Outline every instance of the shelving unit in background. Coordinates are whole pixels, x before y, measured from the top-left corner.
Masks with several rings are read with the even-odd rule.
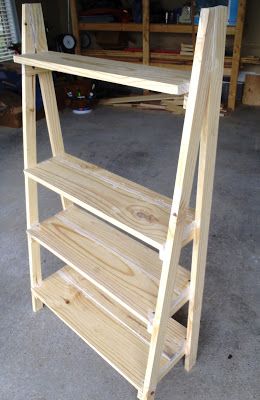
[[[79,45],[76,50],[78,54],[92,56],[138,63],[168,68],[176,68],[186,70],[191,70],[193,57],[189,56],[182,56],[173,54],[150,52],[150,33],[192,34],[193,30],[197,32],[198,26],[175,24],[157,24],[149,23],[149,0],[143,0],[143,23],[86,23],[78,21],[77,6],[77,0],[70,0],[71,8],[72,27],[74,36],[80,44],[80,31],[94,31],[92,32],[104,31],[138,32],[142,33],[143,51],[139,51],[101,50],[81,50]],[[237,82],[240,65],[244,65],[254,63],[253,59],[249,57],[241,58],[241,48],[246,6],[246,0],[239,0],[237,20],[236,26],[227,26],[226,34],[234,38],[233,45],[233,57],[225,57],[225,62],[224,75],[230,77],[230,87],[228,101],[228,110],[235,110],[235,105],[237,90]]]

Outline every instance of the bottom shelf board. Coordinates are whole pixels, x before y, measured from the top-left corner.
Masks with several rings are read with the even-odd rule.
[[[66,266],[43,281],[41,285],[32,289],[33,294],[43,302],[50,309],[91,347],[123,376],[138,390],[142,390],[142,387],[146,369],[149,347],[148,343],[145,336],[140,335],[140,331],[135,333],[110,314],[105,308],[101,308],[91,300],[90,283],[73,269],[68,266]],[[161,359],[161,376],[171,367],[184,355],[184,349],[186,329],[176,322],[172,320],[171,324],[174,328],[172,334],[177,352],[170,361],[164,355]],[[93,290],[98,290],[93,286]]]

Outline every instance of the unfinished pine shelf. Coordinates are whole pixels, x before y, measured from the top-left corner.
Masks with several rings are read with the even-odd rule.
[[[154,400],[157,383],[181,358],[185,357],[185,368],[189,371],[196,362],[205,269],[218,129],[219,109],[224,59],[226,20],[226,8],[221,6],[202,10],[191,77],[185,72],[176,71],[68,54],[48,52],[42,12],[40,4],[24,4],[22,20],[22,55],[14,57],[16,62],[22,64],[24,157],[28,245],[33,310],[37,311],[45,304],[78,335],[137,389],[139,400]],[[56,71],[177,95],[189,92],[173,198],[168,198],[94,165],[66,153],[64,148],[51,70]],[[36,74],[39,78],[53,157],[38,164],[36,153],[35,83]],[[37,184],[43,185],[61,196],[62,210],[44,221],[39,221]],[[64,267],[46,279],[42,280],[40,253],[41,245],[64,262]],[[181,249],[192,241],[191,271],[179,263]],[[187,327],[174,320],[173,316],[185,303],[189,303]],[[199,153],[197,192],[195,209],[190,208],[190,198]]]
[[[48,70],[61,72],[94,79],[103,80],[108,82],[140,88],[144,88],[156,91],[160,90],[164,93],[180,95],[187,92],[189,88],[190,73],[185,71],[180,71],[166,70],[162,68],[153,68],[146,66],[136,64],[110,60],[106,60],[99,58],[76,55],[47,51],[34,54],[26,54],[19,57],[19,62],[29,66],[42,68]]]

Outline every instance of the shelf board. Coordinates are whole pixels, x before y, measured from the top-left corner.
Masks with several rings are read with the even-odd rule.
[[[115,50],[93,49],[86,49],[81,51],[81,54],[87,56],[98,57],[103,58],[108,57],[129,58],[138,59],[142,60],[143,52],[140,50]],[[161,61],[161,60],[181,62],[185,61],[193,63],[193,56],[189,56],[183,55],[167,52],[160,52],[150,51],[150,59],[155,60]]]
[[[191,71],[192,68],[193,56],[176,54],[155,52],[151,52],[149,65],[157,67],[170,69],[179,70]],[[135,51],[115,50],[89,49],[80,51],[82,55],[93,57],[100,57],[106,59],[115,60],[119,61],[124,60],[131,63],[142,63],[142,51]],[[224,76],[230,76],[231,74],[232,57],[225,57]],[[253,61],[257,64],[257,59]],[[241,59],[241,63],[243,63],[243,59]]]
[[[65,73],[119,84],[148,90],[157,91],[164,93],[180,95],[188,92],[189,88],[190,72],[171,69],[172,70],[166,70],[162,68],[124,62],[84,56],[80,55],[62,53],[47,51],[34,54],[18,55],[14,56],[14,61],[18,63],[43,69]]]
[[[80,31],[113,31],[134,32],[142,32],[142,24],[134,23],[119,23],[121,22],[113,23],[114,22],[108,23],[91,23],[79,22],[78,26]]]
[[[87,279],[124,308],[142,321],[147,327],[150,323],[156,304],[161,273],[162,261],[159,260],[157,252],[151,249],[110,225],[76,206],[72,206],[41,223],[33,226],[28,232],[31,237],[53,253]],[[190,273],[180,265],[177,271],[176,283],[172,299],[171,316],[188,301]]]
[[[124,58],[142,59],[143,54],[141,50],[115,50],[93,49],[86,49],[81,51],[81,55],[96,57],[104,58],[109,57],[120,58]],[[192,64],[193,60],[193,55],[185,55],[177,54],[165,51],[166,52],[150,51],[150,58],[151,60],[160,62],[161,61],[181,63],[186,62]],[[241,62],[244,63],[244,61],[248,62],[248,63],[252,62],[257,62],[257,57],[253,58],[253,56],[251,59],[241,58]],[[232,57],[226,56],[225,59],[225,64],[231,65],[232,61]]]
[[[112,366],[133,385],[140,391],[142,388],[147,362],[149,347],[146,338],[142,339],[142,335],[134,333],[130,330],[116,318],[111,317],[108,309],[101,307],[94,301],[92,301],[92,291],[88,281],[67,266],[66,266],[42,282],[40,286],[33,288],[32,292],[66,324],[88,344],[93,349]],[[173,320],[167,331],[171,330],[170,337],[174,337],[170,348],[175,351],[170,361],[162,355],[160,368],[163,376],[163,371],[167,369],[169,365],[176,363],[184,354],[184,349],[186,329]]]
[[[136,32],[142,32],[143,28],[143,24],[133,23],[89,23],[79,22],[79,30],[84,31],[113,31]],[[158,24],[150,23],[150,32],[155,33],[167,33],[188,34],[192,34],[192,25],[186,24]],[[235,31],[236,27],[234,26],[227,26],[227,35],[235,35]],[[198,29],[198,26],[197,25],[193,26],[196,33]]]
[[[66,154],[49,159],[39,164],[33,168],[25,170],[25,174],[36,181],[59,194],[64,196],[85,209],[152,246],[158,250],[162,249],[166,241],[172,200],[167,197],[146,188],[94,165],[67,154]],[[183,246],[193,239],[193,231],[194,209],[187,209],[186,224],[183,239]]]

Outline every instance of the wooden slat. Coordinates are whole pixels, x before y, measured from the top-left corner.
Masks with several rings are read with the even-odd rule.
[[[143,52],[141,51],[112,50],[96,49],[85,49],[80,53],[88,56],[104,58],[108,57],[115,58],[127,58],[142,59]],[[159,52],[151,51],[150,54],[151,59],[158,60],[165,60],[169,61],[169,60],[181,62],[187,61],[192,63],[193,57],[189,56],[182,56],[179,54],[163,52]]]
[[[136,32],[142,32],[142,24],[134,23],[89,23],[79,22],[79,30],[96,31],[115,31]],[[150,24],[150,32],[165,33],[187,33],[192,34],[192,25],[180,24]],[[235,35],[235,26],[227,26],[227,35]],[[195,32],[197,32],[198,26],[194,26]]]
[[[66,73],[114,83],[172,94],[182,94],[188,92],[190,75],[189,72],[170,69],[170,71],[160,68],[118,61],[107,60],[91,57],[87,57],[79,55],[67,54],[47,51],[37,54],[30,54],[15,56],[14,58],[15,62],[44,69]]]
[[[168,100],[177,99],[183,99],[183,96],[178,96],[163,94],[153,94],[151,95],[145,95],[129,96],[103,99],[99,101],[99,104],[106,105],[114,104],[129,103],[139,102],[146,101]]]
[[[193,57],[176,55],[176,59],[170,55],[168,59],[162,56],[160,61],[159,52],[157,57],[153,57],[153,53],[151,53],[150,61],[149,65],[151,66],[170,69],[185,71],[191,71]],[[104,57],[102,58],[118,61],[124,60],[133,63],[142,63],[142,52],[130,52],[110,50],[84,50],[80,53],[87,56],[98,57]],[[231,76],[231,69],[229,61],[229,58],[227,58],[227,63],[224,69],[224,76]],[[136,57],[139,53],[141,56]],[[130,54],[127,58],[126,54]],[[182,61],[180,57],[184,57]]]
[[[161,271],[161,263],[156,252],[148,248],[134,239],[119,231],[109,225],[77,207],[73,206],[62,212],[31,228],[28,232],[31,237],[56,255],[80,273],[91,282],[148,326],[153,315],[155,308]],[[183,297],[188,301],[189,272],[179,266],[177,279],[172,298],[175,313],[183,304]]]
[[[114,23],[113,22],[109,23],[91,23],[79,22],[79,30],[88,31],[113,31],[118,32],[116,31],[129,32],[142,32],[142,24],[136,23],[122,23],[118,22]]]
[[[178,24],[177,25],[171,24],[151,24],[150,27],[150,31],[153,32],[164,33],[162,32],[169,33],[192,33],[192,25]],[[231,36],[235,35],[235,26],[228,26],[227,29],[227,35],[231,35]],[[196,24],[194,27],[195,32],[199,31],[198,30],[198,26]]]
[[[141,387],[144,375],[147,360],[148,348],[147,344],[142,341],[118,322],[113,319],[103,310],[97,306],[85,296],[84,292],[78,284],[71,283],[69,271],[64,269],[47,278],[38,288],[33,288],[33,293],[92,348],[121,374],[133,385],[138,389]],[[162,366],[168,363],[163,357],[162,362]]]
[[[166,238],[170,212],[171,202],[169,198],[152,191],[92,164],[85,162],[67,154],[50,159],[39,164],[35,168],[26,170],[26,175],[34,179],[38,182],[62,195],[91,212],[149,244],[159,250],[163,248]],[[191,224],[194,219],[194,214],[192,209],[188,209],[186,216],[186,228],[183,237],[183,246],[192,239],[193,228]]]
[[[125,58],[142,59],[142,51],[111,50],[97,49],[86,49],[82,50],[81,54],[88,56],[103,58],[109,57],[114,58]],[[188,63],[192,64],[193,56],[188,55],[184,55],[172,53],[166,51],[160,52],[151,51],[150,56],[151,60],[157,60],[161,61],[164,60],[170,62],[170,61],[182,64],[183,63]],[[245,63],[259,64],[259,57],[253,56],[251,57],[242,57],[240,62]],[[231,65],[232,61],[232,57],[226,55],[225,60],[225,65]]]

